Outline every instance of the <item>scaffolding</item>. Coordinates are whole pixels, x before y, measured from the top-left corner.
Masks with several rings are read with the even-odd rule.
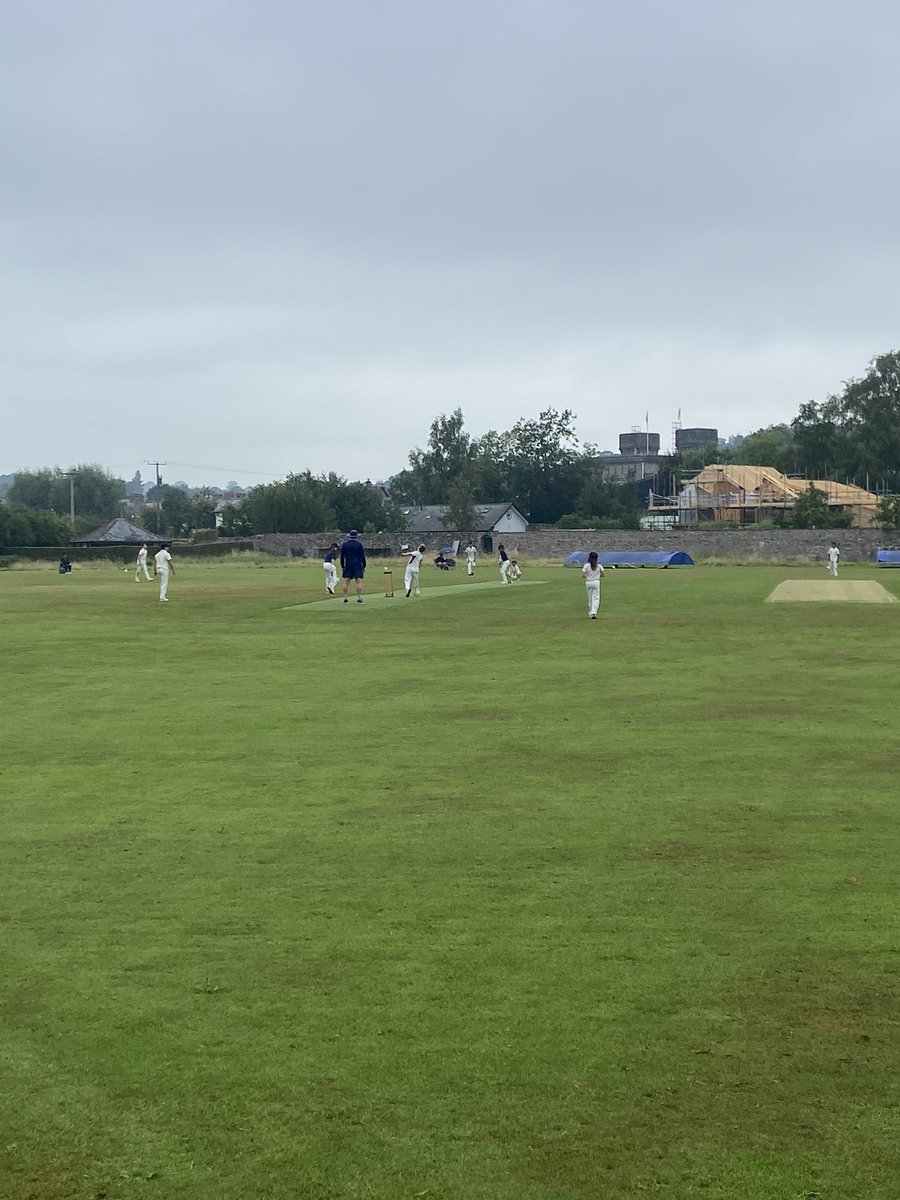
[[[687,478],[677,495],[665,497],[651,494],[648,512],[660,516],[677,515],[677,524],[692,526],[725,522],[741,525],[749,525],[782,518],[792,510],[798,499],[811,486],[824,493],[828,507],[836,511],[850,512],[853,527],[866,528],[876,523],[878,496],[851,483],[786,476],[773,468],[752,466],[713,464]]]

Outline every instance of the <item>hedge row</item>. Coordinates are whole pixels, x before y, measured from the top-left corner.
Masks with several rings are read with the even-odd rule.
[[[122,545],[84,547],[74,546],[10,547],[0,548],[0,567],[12,565],[15,560],[36,561],[57,561],[66,554],[72,563],[101,560],[126,563],[134,563],[138,547]],[[172,543],[173,557],[185,558],[225,557],[236,551],[253,551],[253,542],[249,541],[230,541],[226,544],[208,543],[195,544]]]
[[[254,547],[251,540],[242,541],[230,540],[226,543],[172,543],[172,552],[175,559],[182,558],[224,557],[236,552],[253,551]]]

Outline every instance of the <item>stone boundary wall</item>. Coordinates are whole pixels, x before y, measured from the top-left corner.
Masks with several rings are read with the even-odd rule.
[[[822,562],[832,541],[840,545],[842,562],[874,561],[876,549],[900,539],[897,533],[885,534],[870,530],[781,530],[755,531],[749,528],[741,530],[603,531],[534,530],[518,537],[517,547],[523,556],[560,558],[573,549],[639,551],[686,551],[696,562],[706,558],[741,559],[754,558],[767,559],[799,558]]]
[[[851,529],[829,530],[716,530],[711,528],[663,531],[575,531],[544,528],[505,536],[507,549],[526,558],[562,558],[572,550],[687,551],[696,561],[707,558],[762,559],[806,558],[812,561],[822,561],[832,540],[840,545],[842,562],[873,562],[878,547],[900,545],[900,531],[883,532]],[[252,539],[255,550],[280,556],[288,556],[299,551],[308,557],[317,558],[321,549],[343,538],[330,533],[257,535]],[[387,533],[362,536],[363,543],[372,548],[389,547],[397,556],[401,543],[423,541],[430,554],[454,539],[445,536],[425,535],[418,539],[411,535]],[[495,553],[480,551],[479,558],[493,558]],[[493,534],[494,552],[500,537]],[[475,544],[480,548],[482,538],[476,537]]]

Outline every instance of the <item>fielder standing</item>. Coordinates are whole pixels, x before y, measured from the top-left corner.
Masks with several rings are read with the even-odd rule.
[[[588,614],[590,619],[596,619],[600,604],[601,580],[604,574],[604,568],[599,564],[597,552],[590,552],[582,571],[586,586],[588,602]]]
[[[143,543],[137,554],[135,574],[135,582],[139,582],[141,573],[146,581],[150,581],[150,576],[147,568],[148,548],[146,543]]]
[[[169,549],[170,544],[164,542],[154,557],[154,574],[160,579],[160,591],[159,598],[160,602],[168,602],[167,592],[170,573],[174,574],[174,567]]]
[[[465,551],[466,558],[467,572],[467,576],[474,576],[476,563],[477,551],[471,540]]]

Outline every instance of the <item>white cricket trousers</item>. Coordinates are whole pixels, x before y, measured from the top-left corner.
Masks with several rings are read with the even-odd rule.
[[[467,575],[474,576],[475,564],[472,560],[467,560]]]
[[[828,565],[829,574],[834,577],[837,577],[838,573],[838,564],[837,560],[829,560],[829,567]]]
[[[149,582],[150,578],[146,563],[138,563],[135,572],[135,581],[138,582],[142,571],[145,579]]]
[[[588,602],[588,614],[592,617],[596,617],[600,604],[600,580],[586,581],[586,586]]]
[[[420,572],[407,567],[404,577],[404,589],[407,594],[411,593],[416,596],[420,596]]]
[[[323,563],[325,578],[325,585],[326,589],[329,593],[333,593],[337,583],[337,572],[333,563]]]
[[[158,572],[160,583],[160,589],[159,598],[161,601],[166,599],[170,572],[168,569],[163,569]]]
[[[504,561],[501,561],[499,565],[500,575],[500,579],[502,583],[509,583],[510,581],[508,576],[509,566],[510,565],[508,560]]]

